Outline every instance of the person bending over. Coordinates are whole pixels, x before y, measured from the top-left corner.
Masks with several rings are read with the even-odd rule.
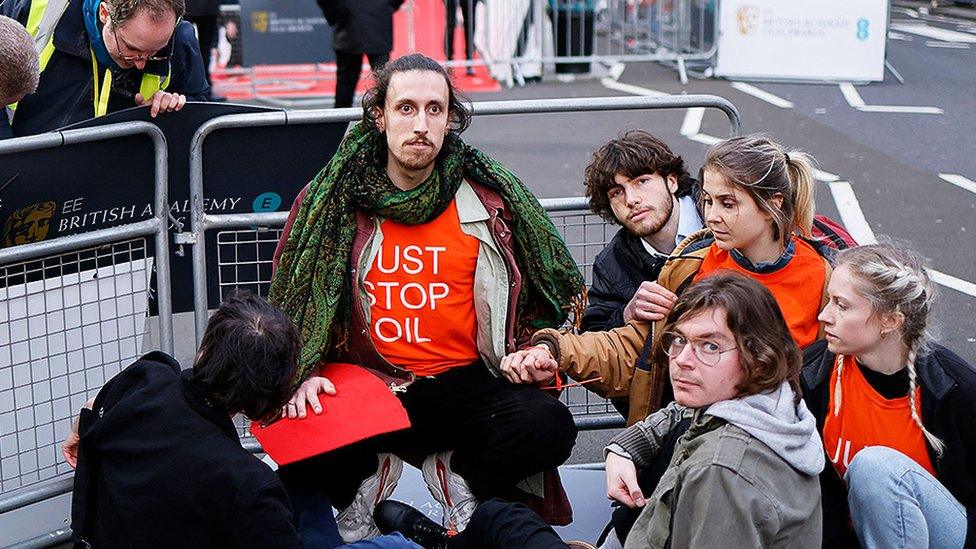
[[[239,413],[256,420],[274,417],[290,396],[290,383],[296,370],[300,341],[295,327],[283,313],[252,293],[232,293],[210,318],[192,369],[182,371],[175,359],[159,351],[148,353],[113,377],[84,408],[63,445],[65,459],[76,469],[72,502],[73,540],[101,548],[128,547],[222,547],[295,548],[300,546],[286,494],[274,472],[241,445],[232,417]]]

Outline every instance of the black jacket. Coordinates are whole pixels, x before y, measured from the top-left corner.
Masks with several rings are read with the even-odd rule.
[[[350,53],[388,54],[393,50],[393,14],[402,4],[404,0],[317,0],[324,16],[333,30],[332,42],[335,50]]]
[[[623,311],[643,281],[655,281],[667,258],[650,254],[642,245],[640,237],[635,236],[625,228],[621,228],[606,247],[597,256],[593,265],[593,281],[588,293],[588,304],[581,322],[581,331],[606,331],[624,325]]]
[[[581,322],[581,331],[606,331],[624,325],[623,314],[624,309],[636,292],[642,282],[657,280],[659,273],[667,258],[651,255],[644,247],[638,237],[621,228],[606,247],[598,254],[594,262],[592,284],[588,291],[588,304]],[[675,193],[679,199],[690,195],[698,204],[701,190],[700,184],[693,181],[686,191]],[[699,219],[704,218],[699,207]]]
[[[921,392],[922,421],[926,428],[946,443],[940,459],[929,445],[928,451],[939,480],[967,510],[967,548],[976,548],[976,371],[960,357],[942,346],[934,345],[931,353],[917,359],[915,363]],[[801,381],[805,403],[817,419],[818,429],[822,432],[831,390],[829,381],[836,356],[827,349],[826,341],[819,341],[805,349]],[[835,546],[851,539],[847,524],[848,513],[845,484],[828,460],[828,464],[821,476],[824,511],[824,546]]]
[[[12,126],[15,136],[34,135],[63,127],[94,117],[94,83],[89,40],[84,24],[81,0],[71,0],[56,27],[54,37],[55,50],[40,78],[36,92],[26,96],[19,102]],[[145,70],[129,69],[113,75],[112,90],[108,105],[108,113],[138,106],[134,99],[144,72],[165,76],[171,68],[171,82],[165,91],[186,95],[189,101],[207,101],[210,91],[193,26],[185,21],[178,26],[164,52],[172,52],[170,61],[147,63]],[[0,15],[6,15],[26,26],[31,0],[7,0],[0,3]],[[7,115],[0,108],[0,127],[7,123]],[[104,67],[99,67],[99,86],[102,81]]]
[[[199,385],[190,379],[190,371],[181,373],[177,361],[162,353],[153,351],[135,362],[107,383],[99,392],[92,411],[83,410],[80,425],[79,461],[74,480],[72,523],[75,539],[83,538],[97,548],[134,547],[220,547],[293,548],[301,546],[285,492],[273,470],[242,448],[233,422],[225,410],[207,401]]]

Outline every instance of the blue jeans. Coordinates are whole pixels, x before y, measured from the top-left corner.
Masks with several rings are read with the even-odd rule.
[[[912,459],[891,448],[876,446],[865,448],[856,454],[845,475],[849,493],[848,499],[854,530],[865,548],[955,548],[964,546],[967,530],[966,510],[940,482]]]
[[[370,540],[365,540],[342,546],[345,549],[423,549],[422,547],[406,539],[398,531],[391,534],[377,537]]]

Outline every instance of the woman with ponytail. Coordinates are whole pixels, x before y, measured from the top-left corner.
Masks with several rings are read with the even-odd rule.
[[[830,265],[805,238],[811,235],[814,212],[813,185],[813,160],[803,152],[787,150],[764,135],[749,135],[721,141],[709,150],[701,171],[703,210],[707,227],[682,241],[663,266],[657,282],[651,285],[653,299],[644,307],[656,314],[657,320],[636,320],[612,331],[569,334],[550,329],[537,332],[532,341],[539,345],[510,355],[502,361],[502,370],[512,382],[548,381],[560,370],[573,379],[590,382],[586,386],[604,397],[629,397],[628,425],[641,420],[671,400],[665,365],[655,364],[650,351],[660,334],[663,322],[679,294],[693,282],[721,271],[733,270],[761,282],[774,295],[794,339],[801,349],[822,337],[817,315],[823,303]]]
[[[829,300],[819,317],[824,324],[827,339],[806,349],[802,377],[804,400],[817,418],[828,459],[834,464],[822,473],[825,542],[850,540],[849,523],[864,547],[976,547],[976,370],[949,350],[928,341],[928,321],[933,298],[932,282],[919,255],[898,245],[876,244],[844,250],[836,256],[836,267],[828,287]]]

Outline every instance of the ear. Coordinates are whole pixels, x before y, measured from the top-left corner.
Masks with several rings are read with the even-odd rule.
[[[777,210],[781,210],[784,198],[781,193],[777,193],[772,197],[770,198],[770,202]]]
[[[106,2],[100,2],[98,8],[98,16],[100,21],[103,25],[106,24],[110,16],[108,5]]]
[[[667,186],[671,194],[673,194],[677,191],[678,187],[678,178],[673,174],[668,175],[666,180]]]
[[[385,121],[384,116],[383,109],[377,107],[373,107],[374,117],[377,130],[382,134],[385,130]]]
[[[905,321],[904,313],[897,311],[884,315],[881,319],[881,327],[883,331],[896,334],[900,333]]]

